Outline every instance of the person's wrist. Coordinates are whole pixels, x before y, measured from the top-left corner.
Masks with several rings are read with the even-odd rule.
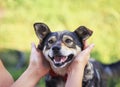
[[[32,76],[36,79],[41,79],[42,77],[40,69],[34,68],[35,67],[31,68],[33,67],[28,67],[26,71],[27,72],[30,74],[32,75],[30,76]]]
[[[48,69],[46,68],[40,67],[42,68],[38,67],[40,68],[36,67],[29,66],[27,69],[27,72],[32,72],[32,75],[33,73],[36,77],[37,75],[37,78],[41,79],[46,73],[47,75],[48,70],[49,72],[49,67]]]

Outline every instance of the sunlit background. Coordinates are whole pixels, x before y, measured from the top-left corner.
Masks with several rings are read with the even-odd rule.
[[[8,70],[13,76],[16,80],[18,78],[25,69],[27,67],[28,63],[30,50],[30,46],[31,42],[35,42],[36,44],[38,43],[38,39],[35,34],[34,32],[33,25],[35,22],[43,22],[47,24],[50,28],[52,31],[56,31],[67,30],[74,31],[75,29],[81,25],[83,25],[94,31],[93,35],[88,41],[89,43],[93,43],[95,44],[95,48],[92,52],[91,56],[97,60],[103,63],[112,63],[117,61],[120,60],[120,4],[120,0],[0,0],[0,57],[4,62]],[[110,80],[109,83],[109,87],[120,87],[120,80]],[[18,65],[19,55],[22,51],[24,57],[22,61],[23,64],[20,65],[19,68],[14,68]],[[44,87],[43,82],[40,82],[41,86]]]

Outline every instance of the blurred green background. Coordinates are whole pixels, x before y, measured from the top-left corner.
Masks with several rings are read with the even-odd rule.
[[[0,58],[4,60],[5,65],[8,70],[13,76],[16,80],[26,68],[28,64],[29,57],[30,51],[30,43],[33,42],[38,43],[38,39],[35,34],[34,32],[33,25],[35,22],[43,22],[47,24],[50,28],[53,31],[57,31],[66,30],[74,31],[78,26],[83,25],[89,28],[94,31],[93,36],[87,41],[90,43],[94,43],[95,47],[91,55],[97,60],[103,63],[112,63],[117,61],[120,60],[120,4],[120,0],[0,0]],[[17,68],[16,67],[17,63],[18,64],[19,59],[19,55],[16,51],[24,53],[24,55],[25,59],[23,60],[24,64],[23,63],[21,67]],[[109,83],[109,87],[120,87],[120,80],[116,79],[118,80],[110,80]],[[43,81],[39,83],[41,84],[41,87],[44,87]]]

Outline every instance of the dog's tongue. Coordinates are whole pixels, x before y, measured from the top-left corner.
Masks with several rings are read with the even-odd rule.
[[[66,59],[67,58],[63,56],[61,57],[54,57],[54,60],[57,62],[64,62]]]
[[[55,61],[58,62],[61,60],[61,57],[54,57]]]

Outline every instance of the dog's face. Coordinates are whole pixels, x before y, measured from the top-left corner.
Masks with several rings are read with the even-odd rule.
[[[46,24],[42,23],[36,23],[35,22],[34,27],[36,34],[38,37],[40,41],[39,48],[42,50],[45,57],[49,62],[52,68],[63,68],[70,64],[71,62],[75,57],[83,48],[83,41],[87,39],[88,37],[92,35],[92,31],[83,26],[81,26],[78,28],[73,32],[68,31],[56,32],[51,32],[49,28]]]
[[[62,31],[64,32],[54,32],[49,34],[48,37],[47,36],[44,42],[44,47],[42,44],[43,48],[43,52],[45,56],[52,66],[56,68],[62,68],[66,66],[66,65],[70,63],[77,54],[77,53],[81,51],[81,48],[82,44],[78,42],[77,41],[73,33],[66,31]]]

